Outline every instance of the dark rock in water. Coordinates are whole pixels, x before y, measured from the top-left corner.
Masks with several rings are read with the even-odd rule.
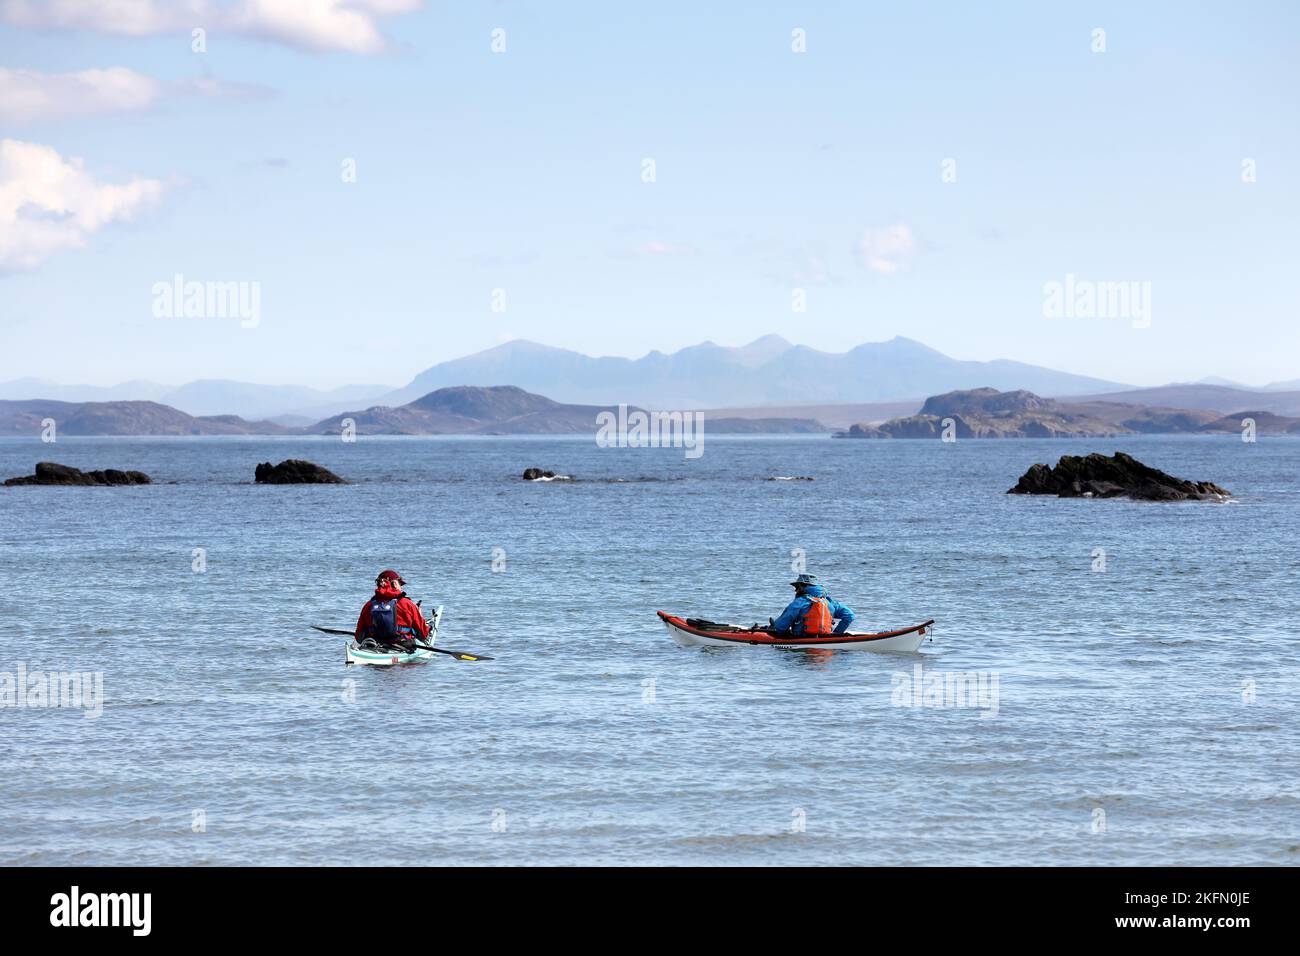
[[[1232,496],[1228,490],[1209,482],[1196,482],[1180,479],[1148,466],[1120,451],[1111,457],[1095,453],[1085,456],[1062,456],[1055,468],[1039,463],[1030,467],[1008,494],[1055,495],[1059,497],[1128,497],[1133,499],[1154,501],[1217,500]]]
[[[31,485],[101,486],[135,485],[152,483],[148,475],[138,471],[124,471],[113,469],[85,472],[72,467],[50,462],[39,462],[35,467],[34,475],[11,478],[3,483],[8,486]]]
[[[545,471],[539,468],[533,467],[529,467],[523,473],[522,479],[532,481],[547,478],[555,478],[557,474],[551,471]]]
[[[255,481],[259,483],[284,484],[313,483],[324,483],[337,484],[346,483],[343,479],[326,469],[306,460],[290,459],[273,466],[270,462],[257,464],[255,471]]]

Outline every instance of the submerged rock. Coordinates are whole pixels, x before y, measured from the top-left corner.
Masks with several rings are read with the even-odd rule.
[[[1209,482],[1197,482],[1180,479],[1148,466],[1120,451],[1111,457],[1095,453],[1085,456],[1062,456],[1055,468],[1039,463],[1030,467],[1008,494],[1055,495],[1059,497],[1127,497],[1137,500],[1162,501],[1197,500],[1218,500],[1232,496],[1228,490]]]
[[[545,471],[539,468],[533,467],[528,467],[523,473],[522,479],[532,481],[543,479],[552,479],[556,477],[556,473],[549,471]]]
[[[305,460],[290,459],[273,466],[270,462],[257,464],[255,471],[255,481],[259,483],[284,484],[311,483],[329,483],[333,484],[346,483],[344,480],[327,469]]]
[[[10,478],[3,483],[7,486],[34,485],[100,486],[136,485],[152,483],[150,477],[142,472],[110,469],[85,472],[69,466],[50,462],[38,462],[33,475]]]

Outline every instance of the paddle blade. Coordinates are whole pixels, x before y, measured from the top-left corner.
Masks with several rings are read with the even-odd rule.
[[[354,632],[350,630],[345,630],[325,627],[314,625],[310,625],[310,627],[324,633],[336,635],[340,635],[352,637],[354,636]]]
[[[473,662],[495,660],[492,657],[447,649],[421,643],[416,643],[415,647],[451,656],[456,659]]]

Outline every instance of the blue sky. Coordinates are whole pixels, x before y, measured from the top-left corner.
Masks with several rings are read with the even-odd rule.
[[[111,22],[82,0],[0,0],[0,229],[0,380],[28,376],[101,385],[139,377],[173,384],[204,376],[327,386],[354,382],[403,384],[422,368],[517,336],[597,354],[639,355],[705,340],[737,345],[769,332],[828,351],[905,334],[961,359],[1011,358],[1142,385],[1219,375],[1253,384],[1300,377],[1296,224],[1300,219],[1300,9],[1293,4],[755,4],[723,12],[690,4],[419,3],[415,0],[262,0],[254,17],[240,0],[133,1]],[[1150,327],[1119,318],[1045,318],[1043,285],[1072,275],[1082,280],[1150,282]],[[152,287],[180,273],[189,280],[258,282],[261,320],[155,318]],[[208,25],[206,53],[192,53],[189,24]],[[806,30],[807,53],[791,51],[793,29]],[[806,290],[807,312],[791,310],[793,289]],[[493,29],[505,29],[505,53],[491,51]],[[343,182],[342,162],[356,159],[356,183]],[[505,312],[491,310],[493,289],[505,289]],[[1242,182],[1242,160],[1254,161],[1257,181]],[[943,182],[942,162],[955,159],[956,182]],[[642,182],[644,159],[654,159],[656,182]],[[1093,52],[1094,28],[1105,30],[1105,52]]]

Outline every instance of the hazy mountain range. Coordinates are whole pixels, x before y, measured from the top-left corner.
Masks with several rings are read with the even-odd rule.
[[[378,406],[321,421],[303,431],[321,434],[340,434],[345,418],[351,420],[359,434],[591,434],[598,430],[598,415],[602,412],[618,413],[617,406],[561,403],[514,386],[456,386],[438,389],[402,406]],[[713,433],[825,433],[828,429],[822,423],[807,417],[737,418],[708,416],[706,428]]]
[[[914,340],[898,337],[886,342],[864,344],[844,353],[830,353],[792,344],[777,335],[767,335],[741,347],[724,347],[707,342],[669,354],[653,351],[641,358],[594,357],[519,339],[460,359],[440,363],[417,375],[409,385],[383,397],[383,405],[402,404],[441,386],[511,384],[567,402],[624,403],[667,409],[686,409],[759,404],[876,402],[921,398],[936,391],[989,385],[999,388],[1027,388],[1050,394],[1075,394],[1125,388],[1120,384],[1005,360],[982,362],[955,360]]]
[[[283,434],[288,430],[272,422],[249,422],[237,416],[192,416],[169,406],[151,401],[70,402],[39,399],[35,400],[0,400],[0,435],[35,437],[41,435],[46,420],[54,420],[57,435],[74,436],[105,435],[200,435]]]
[[[348,385],[329,390],[293,385],[268,385],[216,379],[197,380],[180,386],[168,386],[140,379],[112,386],[62,385],[34,378],[24,378],[0,384],[0,400],[51,400],[78,403],[89,402],[142,401],[161,403],[193,416],[235,415],[248,419],[290,418],[301,424],[307,424],[344,410],[375,401],[392,391],[391,385]]]
[[[471,434],[590,434],[598,431],[598,413],[609,411],[618,414],[617,407],[559,403],[513,386],[460,386],[440,389],[400,407],[376,406],[325,419],[308,426],[290,427],[266,421],[247,421],[237,416],[192,416],[166,405],[149,401],[123,401],[72,403],[48,400],[0,401],[0,435],[35,437],[41,434],[46,420],[54,420],[58,436],[118,435],[342,434],[347,419],[359,434],[414,435]],[[826,433],[828,427],[808,417],[734,418],[709,416],[706,428],[715,434],[784,433]]]
[[[934,434],[943,414],[962,417],[966,435],[1079,436],[1108,434],[1240,431],[1242,417],[1255,418],[1262,433],[1298,433],[1300,420],[1269,409],[1300,407],[1300,392],[1243,392],[1218,386],[1177,386],[1179,393],[1202,402],[1196,407],[1169,407],[1103,397],[1068,400],[1045,399],[1026,391],[1001,392],[987,387],[932,397],[919,410],[915,402],[750,408],[742,415],[723,409],[703,410],[707,429],[714,433],[827,433],[856,414],[852,437],[923,437]],[[135,435],[342,434],[349,423],[360,434],[422,435],[439,434],[589,434],[597,430],[599,413],[616,410],[613,406],[564,403],[511,386],[455,386],[435,390],[401,406],[373,405],[298,427],[234,416],[194,416],[151,400],[72,403],[49,400],[0,401],[0,435],[36,437],[52,419],[60,435]],[[1129,398],[1169,392],[1168,388],[1116,394]],[[892,419],[876,429],[874,422]]]
[[[1162,388],[1182,391],[1179,398],[1158,399],[1121,384],[1008,360],[960,361],[906,337],[864,344],[844,353],[822,352],[769,334],[741,347],[725,347],[706,342],[667,354],[655,351],[639,358],[594,357],[521,339],[427,368],[405,386],[353,384],[327,390],[295,385],[266,385],[210,378],[175,386],[137,380],[113,386],[62,385],[31,378],[0,383],[0,400],[55,400],[71,402],[154,401],[193,416],[236,415],[248,420],[265,419],[292,426],[305,426],[342,413],[376,406],[401,407],[443,387],[513,385],[557,402],[603,406],[621,403],[659,409],[749,409],[737,417],[764,417],[763,408],[813,405],[826,408],[868,403],[914,403],[946,391],[986,387],[1064,397],[1132,392],[1135,401],[1184,407],[1212,407],[1230,411],[1253,403],[1232,397],[1295,389],[1298,382],[1281,382],[1252,390],[1217,379]],[[1197,405],[1192,397],[1217,404]]]
[[[1075,396],[1075,402],[1095,401],[1205,410],[1227,413],[1245,410],[1261,410],[1285,416],[1300,416],[1300,390],[1286,390],[1274,389],[1248,390],[1208,384],[1172,384],[1149,388]]]

